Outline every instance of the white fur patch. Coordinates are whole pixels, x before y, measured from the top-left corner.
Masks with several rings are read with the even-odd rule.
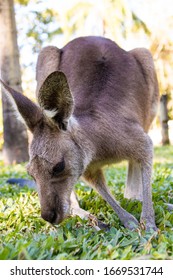
[[[56,109],[52,110],[44,110],[44,112],[48,118],[52,118],[55,117],[58,112],[58,110]]]
[[[68,129],[71,129],[73,126],[73,128],[77,126],[78,126],[78,122],[74,116],[70,116],[69,120],[68,121]]]

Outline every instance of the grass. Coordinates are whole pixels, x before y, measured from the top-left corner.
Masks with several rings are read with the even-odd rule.
[[[6,167],[0,161],[0,238],[0,259],[55,259],[68,260],[81,259],[85,260],[104,259],[119,259],[123,260],[134,259],[173,259],[173,212],[168,211],[165,203],[173,203],[173,147],[170,146],[166,147],[160,147],[155,149],[155,157],[153,175],[153,195],[154,207],[156,215],[156,223],[160,231],[157,235],[146,234],[145,232],[133,232],[123,227],[115,213],[103,200],[98,194],[80,181],[75,187],[82,207],[95,215],[101,220],[110,225],[110,231],[105,232],[101,230],[99,232],[92,228],[87,221],[83,221],[79,217],[67,218],[61,225],[55,226],[50,225],[40,218],[40,209],[38,197],[36,191],[26,188],[20,188],[6,184],[6,179],[12,177],[20,178],[18,177],[28,178],[25,169],[25,165],[18,165]],[[134,214],[137,219],[140,217],[141,203],[136,201],[129,201],[123,198],[124,183],[126,176],[126,164],[122,163],[105,170],[107,182],[113,193],[122,206],[128,211]]]

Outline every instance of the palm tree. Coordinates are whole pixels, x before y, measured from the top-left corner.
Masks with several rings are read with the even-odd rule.
[[[19,62],[19,54],[17,42],[17,35],[14,10],[14,5],[13,0],[0,0],[0,30],[1,28],[0,37],[0,48],[1,76],[4,81],[9,85],[17,90],[21,92],[22,91],[21,84],[21,74]],[[3,88],[2,91],[3,116],[4,144],[3,151],[4,157],[4,161],[9,164],[16,162],[17,163],[29,160],[28,159],[28,138],[26,129],[24,124],[19,120],[14,117],[15,113],[15,110],[12,105],[3,92]]]
[[[153,32],[151,38],[151,42],[150,49],[153,55],[157,72],[159,82],[159,86],[161,95],[160,114],[160,119],[162,130],[162,144],[165,145],[170,143],[169,136],[168,126],[168,122],[169,118],[173,120],[173,109],[172,111],[173,105],[173,78],[172,80],[173,74],[173,41],[172,37],[173,21],[173,17],[169,17],[164,20],[164,25],[160,24],[158,28],[157,27],[157,32]]]

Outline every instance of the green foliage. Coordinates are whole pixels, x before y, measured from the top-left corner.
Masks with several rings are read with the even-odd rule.
[[[65,220],[61,225],[53,226],[46,222],[40,218],[40,207],[38,197],[36,191],[26,188],[21,188],[17,186],[12,186],[5,183],[6,179],[10,177],[18,177],[29,178],[25,170],[25,165],[18,165],[9,167],[5,167],[1,161],[0,166],[0,237],[0,259],[53,259],[64,260],[81,259],[85,260],[92,259],[120,259],[124,260],[129,259],[173,259],[173,212],[168,212],[167,207],[164,203],[173,203],[173,166],[171,160],[171,156],[173,152],[173,147],[156,148],[156,153],[153,176],[153,197],[156,216],[156,223],[160,231],[157,235],[138,231],[134,232],[124,228],[121,224],[117,216],[113,211],[96,192],[92,190],[81,181],[75,186],[81,207],[96,215],[101,220],[110,226],[110,231],[97,231],[91,227],[88,221],[84,221],[77,217],[72,217]],[[124,163],[105,169],[106,176],[108,185],[115,196],[120,203],[126,210],[132,212],[139,220],[141,208],[141,203],[136,201],[129,201],[123,197],[124,184],[126,173],[126,165]]]
[[[16,12],[16,17],[18,29],[19,43],[22,36],[24,40],[27,39],[27,45],[30,44],[33,53],[38,53],[46,41],[47,45],[53,37],[62,34],[62,30],[57,22],[58,10],[54,9],[49,5],[46,6],[45,0],[16,0],[16,6],[15,4]],[[20,48],[26,47],[26,41],[24,45],[22,40],[20,44]],[[23,28],[23,24],[26,26]],[[22,9],[22,14],[21,12]],[[24,14],[24,19],[23,17]]]
[[[16,0],[13,2],[17,3],[21,4],[19,5],[27,6],[30,1],[31,0]]]
[[[28,30],[26,36],[33,39],[33,51],[36,52],[40,51],[41,48],[45,40],[47,42],[51,40],[54,36],[62,34],[62,30],[61,28],[57,26],[57,22],[56,24],[55,21],[57,14],[54,10],[50,9],[46,9],[43,11],[33,11],[31,12],[33,17],[33,23],[31,27]],[[31,13],[28,19],[28,21],[31,16]],[[53,24],[54,22],[54,26]]]
[[[149,36],[151,36],[151,32],[147,26],[147,24],[143,21],[133,12],[132,13],[132,18],[135,24],[133,26],[132,31],[135,32],[138,30],[139,30],[143,29],[146,35],[147,34]]]

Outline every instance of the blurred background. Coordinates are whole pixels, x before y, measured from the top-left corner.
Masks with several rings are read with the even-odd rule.
[[[155,145],[166,145],[173,144],[173,17],[172,0],[82,0],[0,0],[0,45],[1,77],[11,86],[22,92],[31,99],[35,101],[35,67],[38,54],[42,47],[49,45],[54,45],[60,48],[64,46],[67,42],[76,37],[90,35],[97,35],[106,37],[116,41],[119,46],[127,50],[138,47],[144,47],[149,48],[153,56],[159,81],[160,93],[160,106],[157,117],[151,128],[150,135]],[[0,153],[6,163],[11,163],[27,161],[28,157],[27,147],[29,135],[25,127],[15,117],[15,112],[8,100],[2,95],[0,102]]]

